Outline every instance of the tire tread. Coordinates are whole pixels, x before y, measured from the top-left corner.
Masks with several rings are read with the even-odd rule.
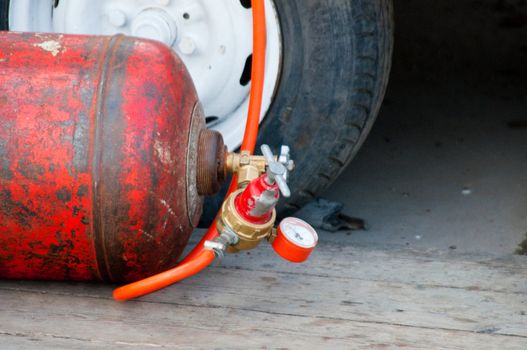
[[[393,47],[393,10],[391,0],[345,0],[352,8],[351,12],[355,15],[352,27],[354,44],[354,57],[355,61],[353,69],[355,73],[351,83],[351,87],[347,102],[349,106],[347,114],[343,117],[340,134],[325,143],[330,149],[330,153],[323,158],[317,159],[315,170],[318,176],[305,176],[294,184],[294,194],[284,207],[284,211],[289,213],[291,208],[299,208],[314,198],[332,183],[341,173],[353,158],[364,141],[378,113],[385,92],[391,65],[391,55]],[[358,137],[352,137],[346,136],[358,132]],[[313,153],[307,156],[313,157]]]

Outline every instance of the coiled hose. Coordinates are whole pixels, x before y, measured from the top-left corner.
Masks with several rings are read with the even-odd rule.
[[[148,294],[166,287],[200,272],[212,263],[215,258],[214,251],[204,249],[205,241],[212,240],[218,236],[215,220],[195,248],[174,268],[139,281],[114,289],[113,296],[116,301],[125,301]],[[244,136],[241,147],[241,151],[248,151],[253,154],[258,134],[263,92],[265,68],[266,36],[265,11],[264,0],[252,0],[253,28],[253,51],[249,108]],[[237,181],[233,178],[225,199],[237,188]]]

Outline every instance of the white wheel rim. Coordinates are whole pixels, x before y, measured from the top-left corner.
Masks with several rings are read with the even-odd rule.
[[[208,118],[207,125],[211,128],[221,132],[230,150],[236,149],[241,143],[244,131],[249,100],[250,82],[242,86],[241,77],[248,57],[252,52],[252,14],[250,9],[244,8],[239,0],[60,0],[57,7],[53,7],[55,0],[11,0],[9,18],[10,30],[27,31],[109,35],[119,33],[149,38],[161,41],[174,49],[183,60],[191,75]],[[278,80],[281,60],[281,36],[278,16],[272,0],[265,0],[267,32],[267,48],[265,78],[261,118],[261,122],[270,106]]]

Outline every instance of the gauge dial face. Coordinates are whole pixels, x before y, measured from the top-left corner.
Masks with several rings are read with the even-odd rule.
[[[303,248],[311,248],[315,247],[318,241],[318,236],[316,232],[311,225],[302,220],[295,218],[285,218],[280,224],[280,229],[281,231],[287,239],[287,240],[296,245]]]

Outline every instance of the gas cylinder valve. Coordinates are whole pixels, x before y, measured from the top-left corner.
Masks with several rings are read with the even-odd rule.
[[[288,169],[285,165],[280,162],[280,156],[276,161],[269,146],[264,144],[261,148],[261,150],[266,160],[267,166],[267,179],[271,184],[276,182],[283,196],[287,198],[290,197],[291,193],[286,181],[287,177]],[[288,159],[287,164],[293,165],[292,161]],[[282,145],[282,149],[289,149],[289,147],[285,148]]]
[[[224,251],[234,253],[255,248],[264,240],[270,241],[278,254],[287,260],[295,262],[305,261],[315,246],[318,240],[315,230],[302,220],[291,218],[285,219],[275,231],[276,212],[275,208],[279,200],[280,193],[285,197],[289,197],[291,192],[287,183],[289,172],[294,169],[294,163],[290,158],[290,150],[288,146],[282,146],[280,155],[275,157],[268,145],[261,145],[262,156],[253,156],[247,153],[235,154],[230,152],[225,162],[227,170],[237,176],[238,182],[238,190],[229,195],[222,206],[216,225],[220,236],[214,241],[206,241],[208,249],[214,250],[217,255]],[[310,244],[303,243],[303,237]],[[234,234],[238,239],[233,239]]]

